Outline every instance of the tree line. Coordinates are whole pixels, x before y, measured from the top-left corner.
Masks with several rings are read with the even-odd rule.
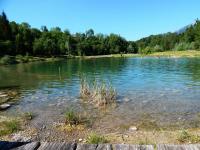
[[[136,43],[139,48],[139,52],[142,53],[149,54],[147,53],[158,52],[173,50],[177,51],[182,50],[199,50],[200,48],[200,21],[197,19],[194,24],[189,25],[183,32],[165,33],[167,34],[152,35],[148,37],[140,39],[141,40],[136,41]]]
[[[41,29],[33,28],[27,23],[23,23],[19,24],[14,21],[9,21],[5,13],[3,11],[0,17],[0,56],[8,55],[12,55],[14,56],[19,55],[42,56],[46,56],[73,55],[79,56],[90,55],[102,55],[122,53],[142,53],[146,54],[154,52],[159,52],[169,50],[191,50],[200,49],[200,21],[197,19],[195,23],[189,26],[184,32],[180,33],[176,32],[149,36],[150,37],[143,38],[137,41],[128,41],[124,38],[119,35],[115,34],[106,35],[99,33],[100,34],[95,34],[93,29],[90,29],[83,33],[79,33],[71,34],[69,30],[62,31],[59,27],[56,27],[49,29],[45,26],[42,26]]]
[[[9,55],[20,55],[43,56],[48,56],[71,55],[76,55],[80,56],[89,55],[101,55],[121,53],[137,53],[138,49],[135,42],[129,41],[119,35],[115,34],[106,35],[102,34],[95,34],[91,28],[84,33],[78,33],[72,34],[67,30],[63,31],[58,27],[52,28],[49,30],[46,26],[42,26],[41,29],[33,28],[27,23],[23,23],[19,24],[13,21],[9,22],[5,13],[3,12],[0,16],[0,56]]]

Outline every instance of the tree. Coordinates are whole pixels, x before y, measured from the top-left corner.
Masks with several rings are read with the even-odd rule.
[[[90,30],[87,30],[85,34],[87,38],[95,36],[94,35],[94,30],[92,29],[88,29]]]
[[[127,52],[130,53],[138,53],[138,48],[136,43],[131,41],[128,43]]]
[[[46,26],[41,26],[41,31],[44,32],[48,32],[48,30]]]
[[[9,22],[5,13],[3,11],[2,14],[0,17],[0,34],[1,32],[0,36],[0,40],[10,40],[11,38],[11,29],[9,23]]]
[[[109,34],[111,35],[107,37],[108,43],[108,44],[110,51],[111,55],[113,52],[114,54],[122,52],[127,52],[127,45],[128,45],[126,40],[120,36],[115,34]]]

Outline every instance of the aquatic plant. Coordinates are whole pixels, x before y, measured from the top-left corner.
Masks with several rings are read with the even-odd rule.
[[[115,103],[116,101],[116,96],[117,94],[115,90],[110,83],[108,84],[106,84],[103,80],[102,82],[95,80],[90,85],[89,82],[85,79],[87,78],[82,78],[81,80],[80,95],[82,99],[95,104],[97,106],[103,106]]]
[[[25,120],[32,120],[34,116],[32,112],[25,112],[23,116]]]
[[[91,133],[90,136],[89,134],[86,140],[88,144],[98,144],[107,143],[108,142],[104,136],[99,135],[95,133]]]

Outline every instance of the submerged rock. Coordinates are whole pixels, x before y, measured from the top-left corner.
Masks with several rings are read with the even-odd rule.
[[[129,131],[137,131],[139,129],[135,126],[130,126],[129,129]]]
[[[16,102],[19,98],[20,94],[18,90],[16,89],[3,89],[5,90],[0,90],[0,110],[5,110],[11,107],[11,104],[15,103],[15,100]]]
[[[3,98],[8,96],[8,95],[1,93],[0,94],[0,98]]]
[[[11,105],[9,104],[1,104],[0,106],[0,110],[5,110],[11,107]]]
[[[80,138],[78,141],[81,142],[84,140]]]

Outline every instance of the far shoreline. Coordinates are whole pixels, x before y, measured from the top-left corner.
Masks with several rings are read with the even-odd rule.
[[[7,58],[4,61],[5,56],[0,58],[0,66],[5,65],[17,64],[24,63],[37,62],[41,61],[48,62],[52,62],[61,60],[72,59],[87,59],[106,58],[118,58],[125,57],[123,58],[134,57],[154,57],[161,58],[159,57],[177,58],[200,58],[200,50],[187,50],[183,51],[172,51],[156,52],[148,54],[136,54],[132,53],[124,54],[117,54],[101,55],[83,56],[75,56],[71,55],[71,56],[66,55],[58,56],[47,57],[41,56],[43,57],[35,56],[21,56],[21,54],[19,59],[19,55],[15,56],[10,56],[6,55]]]
[[[115,58],[122,57],[166,57],[179,58],[184,57],[182,58],[186,57],[191,58],[196,57],[200,57],[200,51],[196,50],[186,50],[184,51],[171,51],[157,52],[149,54],[135,54],[131,53],[127,54],[116,54],[102,55],[86,56],[75,56],[75,58],[94,59],[92,58],[102,58],[117,57]]]

